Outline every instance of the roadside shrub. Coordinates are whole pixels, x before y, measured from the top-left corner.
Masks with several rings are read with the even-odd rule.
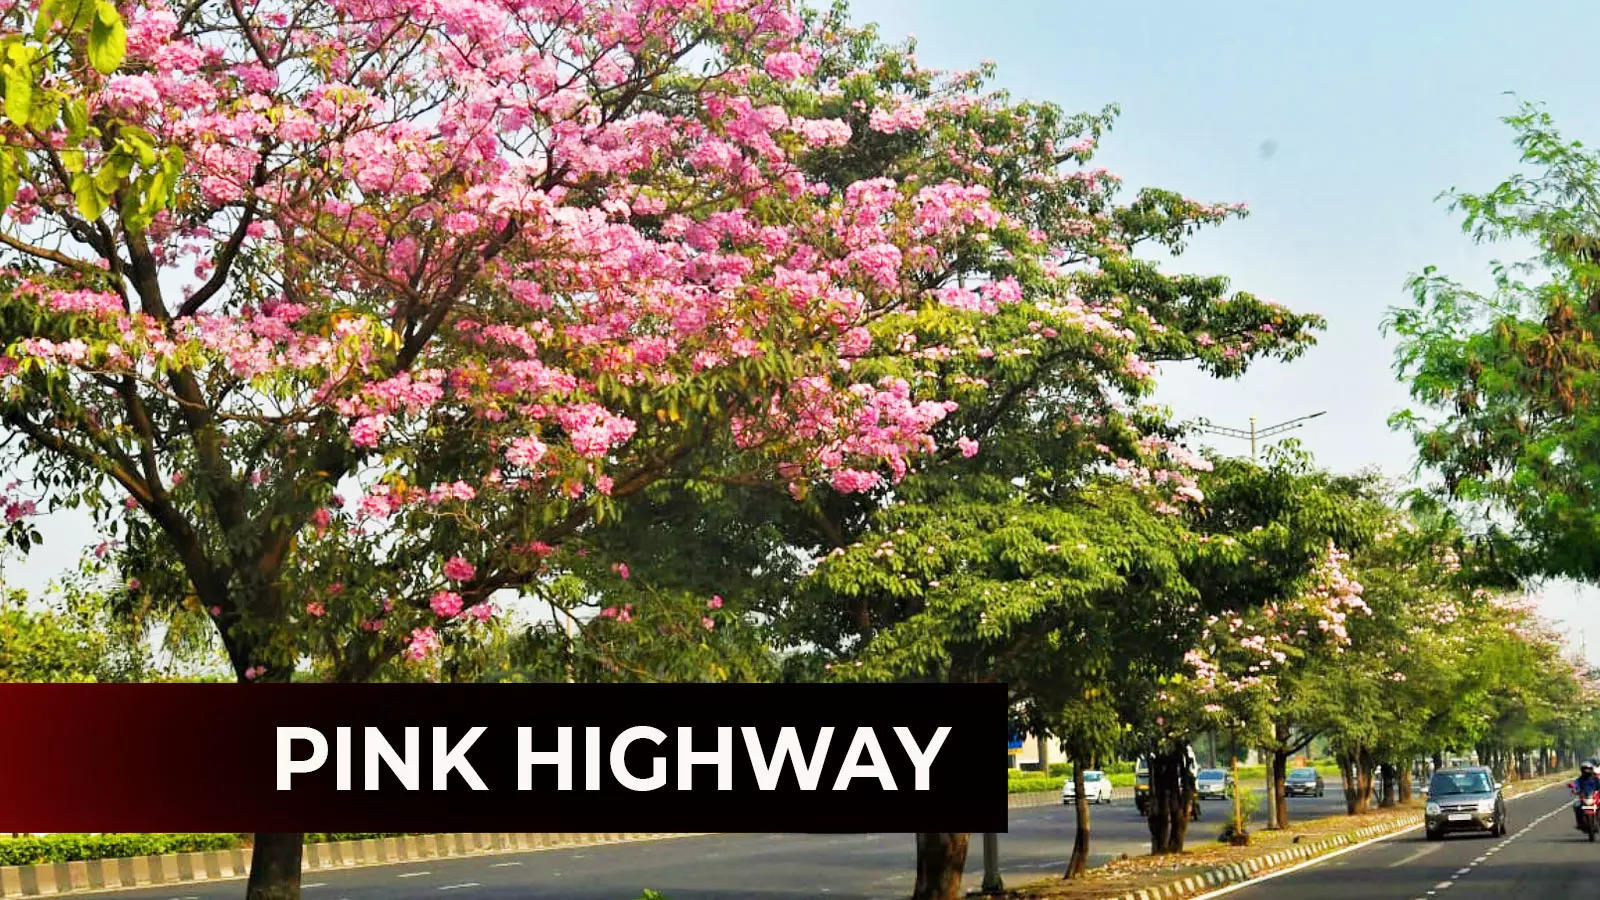
[[[0,838],[0,866],[22,865],[227,849],[240,846],[241,838],[236,834],[185,833],[180,834],[136,833],[80,834],[69,833],[9,838]]]
[[[304,838],[304,844],[362,840],[404,836],[411,833],[305,833]]]
[[[1051,790],[1060,791],[1065,781],[1063,777],[1051,777],[1034,772],[1018,773],[1013,772],[1008,779],[1008,793],[1021,793]]]

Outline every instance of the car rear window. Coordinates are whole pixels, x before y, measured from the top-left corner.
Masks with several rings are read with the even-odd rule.
[[[1200,771],[1197,778],[1207,780],[1212,780],[1224,778],[1226,774],[1223,770],[1217,769],[1209,769]]]
[[[1302,777],[1313,778],[1317,774],[1315,769],[1307,768],[1302,768],[1300,769],[1295,769],[1289,773],[1289,777]]]

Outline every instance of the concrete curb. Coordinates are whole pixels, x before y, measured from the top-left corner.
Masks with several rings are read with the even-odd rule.
[[[1048,790],[1044,791],[1013,793],[1008,794],[1008,809],[1027,808],[1057,804],[1061,803],[1061,790]]]
[[[1370,826],[1308,843],[1298,844],[1283,850],[1204,870],[1171,882],[1128,891],[1116,896],[1113,900],[1173,900],[1228,885],[1251,881],[1264,872],[1285,864],[1306,860],[1348,845],[1391,832],[1396,833],[1414,828],[1416,824],[1408,821],[1385,826]]]
[[[58,896],[173,884],[239,879],[248,875],[252,850],[238,849],[0,867],[0,898]],[[451,833],[311,844],[305,845],[303,872],[393,864],[425,859],[521,852],[693,836],[675,833]]]
[[[1383,825],[1373,825],[1306,843],[1296,844],[1283,850],[1204,870],[1171,882],[1133,890],[1114,896],[1110,900],[1177,900],[1194,896],[1202,892],[1209,897],[1220,888],[1236,886],[1262,878],[1274,870],[1287,865],[1308,863],[1316,858],[1345,848],[1354,849],[1359,845],[1380,840],[1420,828],[1420,822],[1409,818]],[[1549,788],[1562,782],[1558,780],[1507,794],[1507,799],[1513,799]]]

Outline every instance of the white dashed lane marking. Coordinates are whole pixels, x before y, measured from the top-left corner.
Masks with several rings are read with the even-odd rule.
[[[1533,820],[1513,834],[1500,840],[1465,867],[1458,869],[1450,878],[1435,885],[1432,890],[1426,891],[1426,896],[1435,896],[1438,892],[1451,888],[1455,882],[1473,871],[1476,867],[1506,846],[1529,832],[1553,816],[1567,811],[1568,807],[1563,805]]]
[[[397,874],[397,878],[408,878],[424,876],[431,874],[431,871],[414,871],[410,872]]]

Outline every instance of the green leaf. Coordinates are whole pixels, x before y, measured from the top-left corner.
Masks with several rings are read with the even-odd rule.
[[[20,174],[15,153],[11,148],[0,148],[0,208],[9,207],[14,200],[20,185]]]
[[[126,52],[126,30],[116,7],[107,0],[96,0],[94,21],[90,32],[88,50],[90,62],[101,74],[110,74],[120,66]]]
[[[97,189],[94,178],[85,172],[81,172],[73,177],[71,186],[74,194],[76,208],[83,217],[89,220],[97,220],[104,212],[107,206],[107,198]]]
[[[134,165],[134,160],[125,153],[118,152],[108,158],[94,177],[94,185],[102,193],[108,195],[113,194],[132,170]]]
[[[24,64],[20,65],[14,62],[5,66],[4,84],[5,88],[5,111],[7,118],[17,125],[26,127],[31,119],[33,91],[32,70],[31,65]]]
[[[68,132],[68,137],[74,141],[81,140],[87,130],[88,120],[86,101],[80,98],[72,98],[65,103],[62,112],[63,120]]]
[[[46,95],[33,105],[30,121],[31,127],[38,131],[48,131],[54,126],[60,113],[60,98],[52,93]]]
[[[155,166],[158,158],[154,145],[155,139],[150,133],[141,128],[133,126],[123,126],[118,133],[118,143],[126,148],[128,152],[137,157],[140,166],[147,168]]]

